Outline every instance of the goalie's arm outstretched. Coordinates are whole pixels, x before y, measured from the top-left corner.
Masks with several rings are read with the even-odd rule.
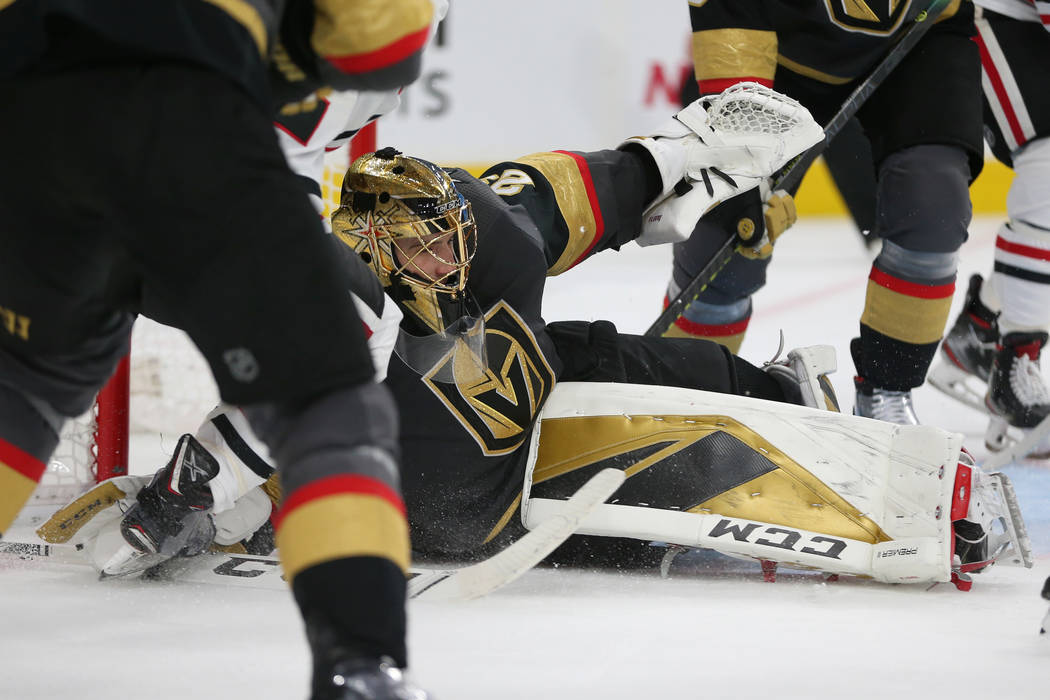
[[[795,221],[794,205],[787,194],[769,192],[769,177],[792,158],[823,139],[823,132],[803,106],[756,83],[737,86],[718,98],[695,101],[647,136],[630,137],[616,149],[593,152],[554,151],[534,154],[492,166],[480,177],[506,202],[523,207],[541,239],[550,275],[561,274],[594,254],[633,241],[646,245],[686,240],[701,218],[716,226],[735,232],[754,247],[754,255],[767,255],[772,241]],[[738,117],[744,109],[751,117],[746,121]],[[777,129],[763,128],[774,123]]]

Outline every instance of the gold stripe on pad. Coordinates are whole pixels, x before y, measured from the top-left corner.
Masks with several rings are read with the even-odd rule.
[[[794,463],[782,464],[776,458],[779,468],[708,500],[688,512],[707,513],[788,526],[869,543],[879,543],[893,540],[878,525],[799,465]]]
[[[731,435],[774,465],[774,470],[690,508],[690,512],[708,512],[848,537],[867,542],[884,542],[892,539],[874,522],[803,467],[750,428],[734,419],[724,415],[617,415],[613,416],[589,416],[546,419],[541,423],[539,444],[533,478],[535,484],[653,445],[670,444],[623,469],[629,478],[692,445],[706,436],[719,431]]]
[[[268,51],[268,41],[266,27],[256,7],[244,0],[203,0],[218,7],[228,14],[248,31],[256,45],[260,55],[265,56]]]
[[[733,29],[698,30],[692,34],[692,47],[697,81],[751,77],[773,81],[777,63],[777,37],[775,32],[765,30]]]
[[[322,56],[342,56],[366,53],[380,49],[428,27],[432,20],[433,8],[430,0],[357,0],[353,3],[342,0],[315,0],[316,20],[313,35],[313,48]]]
[[[358,556],[386,557],[407,572],[410,560],[408,529],[406,520],[396,508],[383,498],[362,494],[338,494],[320,498],[295,509],[284,518],[276,535],[277,545],[286,577],[290,582],[297,573],[309,567],[333,560]]]
[[[568,239],[565,248],[549,271],[548,275],[557,275],[567,270],[590,246],[597,232],[597,225],[585,185],[575,159],[565,154],[549,152],[530,155],[517,159],[517,162],[534,167],[543,175],[553,189],[559,209],[568,229]]]
[[[0,461],[0,535],[7,531],[25,504],[29,499],[37,485],[35,481],[4,463]]]
[[[952,296],[935,299],[918,298],[893,291],[869,280],[864,310],[861,319],[861,323],[884,335],[899,341],[915,344],[926,344],[938,342],[941,338],[949,316]]]

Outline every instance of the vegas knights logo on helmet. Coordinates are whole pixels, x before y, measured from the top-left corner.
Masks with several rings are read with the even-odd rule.
[[[333,231],[369,264],[387,288],[398,281],[422,290],[458,295],[464,291],[470,263],[476,249],[476,228],[470,204],[458,191],[453,181],[445,171],[430,162],[403,155],[391,147],[358,158],[349,168],[344,178],[340,206],[332,217]]]

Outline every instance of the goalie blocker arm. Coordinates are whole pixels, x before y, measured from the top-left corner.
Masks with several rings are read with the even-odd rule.
[[[660,175],[651,157],[642,148],[583,153],[564,151],[538,153],[490,166],[480,177],[505,203],[522,207],[535,229],[532,233],[542,242],[549,275],[557,275],[573,267],[595,253],[616,248],[640,236],[643,212],[662,188]]]

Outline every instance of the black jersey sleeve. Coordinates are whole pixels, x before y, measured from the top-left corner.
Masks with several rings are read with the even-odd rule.
[[[587,153],[564,151],[543,152],[500,163],[487,169],[481,177],[506,203],[523,207],[541,236],[549,275],[557,275],[573,267],[591,255],[606,249],[615,249],[639,236],[644,208],[659,192],[659,177],[647,155],[638,151],[605,150]]]

